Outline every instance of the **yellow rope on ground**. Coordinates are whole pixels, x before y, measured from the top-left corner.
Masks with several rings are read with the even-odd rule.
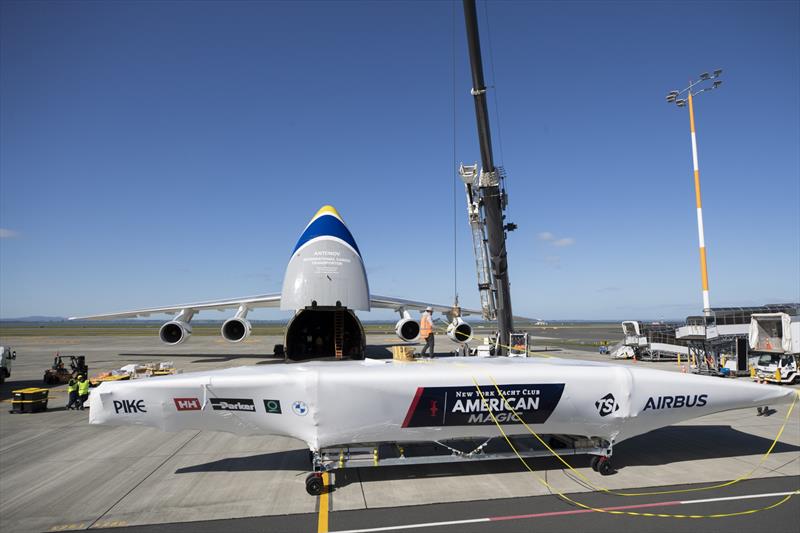
[[[589,479],[574,468],[559,454],[554,450],[517,414],[500,389],[494,378],[490,374],[489,378],[508,409],[512,412],[513,416],[554,456],[572,472],[580,478],[591,488],[596,491],[618,496],[641,496],[674,494],[696,492],[727,487],[750,478],[754,472],[758,470],[774,449],[783,433],[800,395],[800,390],[796,393],[780,428],[768,449],[762,456],[756,466],[746,473],[733,480],[705,487],[634,493],[616,491],[603,487],[597,487]],[[800,492],[799,490],[768,506],[739,512],[708,515],[692,515],[648,513],[598,509],[575,501],[553,487],[545,480],[538,476],[520,454],[507,435],[491,410],[475,378],[471,376],[476,388],[494,423],[514,453],[522,462],[528,471],[534,474],[539,482],[563,499],[575,505],[588,510],[610,514],[624,514],[634,516],[669,517],[676,518],[718,518],[748,515],[778,507]]]
[[[604,487],[595,486],[589,479],[573,467],[560,455],[554,450],[531,428],[524,421],[511,406],[492,376],[488,376],[506,406],[517,420],[555,457],[572,472],[579,477],[594,490],[619,496],[636,496],[673,494],[702,491],[726,487],[747,479],[759,468],[771,453],[778,442],[789,420],[798,398],[800,391],[795,395],[778,432],[768,449],[762,456],[756,466],[742,476],[730,481],[706,487],[637,493],[615,491]]]
[[[538,476],[525,459],[521,455],[499,423],[485,398],[476,379],[472,377],[476,389],[488,411],[493,421],[511,449],[526,468],[530,472],[536,477],[538,481],[562,499],[574,505],[587,510],[608,514],[636,516],[670,518],[689,518],[693,519],[712,518],[721,518],[750,515],[778,507],[795,495],[800,494],[800,491],[796,491],[769,505],[764,507],[735,512],[704,515],[667,514],[663,513],[646,513],[631,511],[611,510],[593,507],[574,500],[562,492],[556,489],[545,480]],[[651,494],[660,494],[656,492]]]

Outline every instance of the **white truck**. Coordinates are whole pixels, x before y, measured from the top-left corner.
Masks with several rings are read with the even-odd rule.
[[[776,383],[793,383],[800,382],[800,322],[800,316],[796,316],[785,313],[761,313],[752,315],[748,337],[750,348],[750,352],[759,354],[756,364],[756,375],[760,379]]]
[[[6,378],[10,377],[11,373],[11,361],[16,358],[16,352],[9,347],[5,346],[0,346],[0,384],[4,383]]]

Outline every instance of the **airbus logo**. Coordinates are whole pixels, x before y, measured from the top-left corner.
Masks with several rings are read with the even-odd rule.
[[[295,414],[299,416],[305,416],[308,412],[308,407],[306,403],[302,401],[295,401],[292,405],[292,409]]]
[[[667,396],[649,397],[643,410],[644,411],[649,409],[658,410],[664,409],[702,407],[707,405],[708,395],[704,394],[696,395],[683,395]]]
[[[620,407],[615,400],[613,394],[609,393],[594,403],[601,417],[604,417],[614,412],[618,411]]]

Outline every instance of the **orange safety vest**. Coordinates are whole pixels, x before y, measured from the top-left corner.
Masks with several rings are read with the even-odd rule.
[[[431,335],[433,330],[433,326],[430,315],[428,313],[424,313],[421,318],[420,323],[420,337],[423,339],[427,339]]]

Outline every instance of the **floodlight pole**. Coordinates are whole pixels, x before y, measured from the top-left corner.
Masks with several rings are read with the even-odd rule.
[[[700,260],[704,314],[710,316],[710,303],[708,279],[707,266],[707,258],[704,235],[704,230],[699,168],[698,163],[697,147],[695,123],[693,108],[693,96],[690,89],[688,96],[688,103],[690,122],[691,137],[696,204]]]
[[[694,182],[695,188],[699,246],[702,289],[704,312],[705,316],[710,316],[711,312],[707,267],[707,259],[705,243],[700,181],[697,148],[696,132],[693,105],[693,97],[705,92],[718,88],[723,83],[719,78],[723,70],[717,69],[711,75],[707,72],[701,73],[699,81],[690,81],[689,86],[681,91],[675,90],[668,93],[666,97],[667,103],[673,103],[680,107],[686,106],[688,99],[688,104],[693,163]],[[687,101],[680,98],[683,93],[687,93]],[[704,88],[697,88],[700,90],[694,90],[696,86],[701,86],[706,84]],[[712,86],[707,85],[707,82],[712,82]]]

